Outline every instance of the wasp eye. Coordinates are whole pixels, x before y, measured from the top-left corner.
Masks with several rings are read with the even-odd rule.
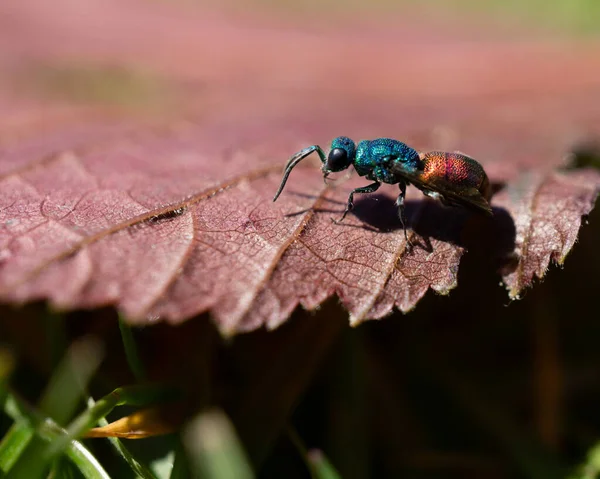
[[[334,172],[341,171],[349,166],[348,157],[347,151],[342,148],[333,148],[329,153],[327,160],[326,166],[327,170]]]

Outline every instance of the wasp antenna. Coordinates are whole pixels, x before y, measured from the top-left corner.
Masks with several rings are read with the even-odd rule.
[[[280,195],[293,168],[301,161],[309,155],[314,151],[318,149],[320,150],[320,146],[314,145],[304,149],[292,156],[286,165],[283,177],[279,187],[273,199],[273,203],[277,200]]]

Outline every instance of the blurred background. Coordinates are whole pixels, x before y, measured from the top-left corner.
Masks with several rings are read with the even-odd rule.
[[[191,0],[3,0],[0,9],[0,159],[16,151],[40,156],[97,140],[105,134],[96,125],[124,122],[141,129],[186,122],[199,127],[217,125],[231,149],[257,148],[281,162],[291,149],[314,143],[325,144],[334,136],[402,138],[419,149],[459,149],[481,159],[494,181],[509,181],[526,169],[548,171],[573,160],[598,165],[600,109],[600,3],[592,0],[524,1],[309,1],[199,2]],[[303,459],[303,447],[323,453],[343,478],[525,478],[600,477],[600,453],[593,449],[600,439],[600,311],[597,298],[600,257],[597,246],[600,214],[595,210],[582,227],[580,240],[562,268],[552,266],[546,278],[512,304],[489,261],[487,246],[473,241],[461,263],[458,286],[448,297],[428,293],[414,311],[349,329],[346,313],[333,298],[314,314],[297,310],[289,322],[271,334],[261,330],[223,342],[205,314],[174,328],[160,324],[133,331],[151,379],[175,381],[193,398],[181,414],[190,417],[210,405],[225,410],[258,477],[311,478]],[[96,397],[135,381],[126,364],[115,310],[54,314],[42,303],[17,308],[5,304],[0,311],[0,342],[16,364],[10,386],[35,405],[63,353],[75,339],[92,334],[105,344],[106,357],[90,388]],[[173,435],[128,444],[140,461],[151,465],[173,453],[177,441]],[[112,477],[135,477],[135,473],[99,439],[85,442]],[[5,435],[12,422],[0,415],[0,436]]]

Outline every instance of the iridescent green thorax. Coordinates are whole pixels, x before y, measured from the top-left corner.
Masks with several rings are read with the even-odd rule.
[[[354,167],[357,172],[360,176],[364,176],[368,174],[375,166],[375,158],[371,155],[369,151],[369,147],[370,141],[364,140],[358,143]]]
[[[417,151],[413,149],[401,142],[393,139],[382,138],[370,141],[364,140],[358,144],[354,166],[358,174],[362,176],[368,176],[372,171],[379,172],[377,176],[381,181],[393,184],[397,182],[389,170],[394,164],[401,164],[406,171],[416,172],[420,166],[420,160]]]

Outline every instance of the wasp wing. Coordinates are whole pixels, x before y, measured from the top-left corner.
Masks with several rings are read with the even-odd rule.
[[[412,184],[423,192],[436,192],[447,203],[452,205],[461,206],[472,210],[489,215],[493,214],[491,207],[488,202],[477,188],[473,187],[457,187],[451,184],[443,178],[429,178],[425,182],[420,176],[420,172],[415,173],[408,171],[400,164],[390,164],[390,170],[396,175],[401,177],[408,183]]]

